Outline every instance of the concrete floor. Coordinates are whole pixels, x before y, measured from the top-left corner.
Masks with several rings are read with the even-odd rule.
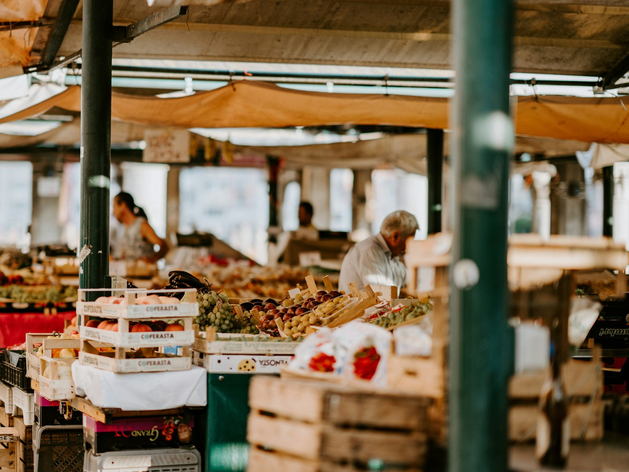
[[[597,443],[575,443],[571,444],[568,466],[563,470],[567,472],[576,471],[580,472],[587,471],[606,472],[629,471],[629,436],[606,432],[604,441]],[[552,469],[541,468],[535,458],[535,444],[512,445],[510,452],[510,467],[512,471],[525,472],[538,472],[556,470]]]

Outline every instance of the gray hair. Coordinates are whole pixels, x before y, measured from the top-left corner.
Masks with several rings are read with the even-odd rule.
[[[394,231],[398,231],[404,239],[415,235],[415,233],[419,228],[417,220],[411,213],[402,210],[398,210],[386,216],[381,226],[380,233],[386,237],[391,237]]]

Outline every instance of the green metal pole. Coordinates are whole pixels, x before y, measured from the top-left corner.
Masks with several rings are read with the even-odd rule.
[[[507,323],[509,297],[507,279],[507,229],[509,162],[514,142],[513,127],[509,112],[509,78],[512,54],[512,19],[513,5],[511,0],[454,0],[452,27],[454,38],[453,52],[456,75],[453,109],[451,150],[454,176],[451,199],[450,226],[454,232],[452,278],[450,351],[449,356],[449,434],[448,469],[452,472],[503,472],[508,469],[507,386],[513,363],[513,337]]]
[[[443,162],[443,149],[444,131],[441,129],[427,129],[427,166],[428,188],[428,234],[434,234],[442,231],[442,188],[443,182],[442,178]]]
[[[612,237],[613,235],[613,203],[614,185],[613,166],[607,166],[602,169],[603,177],[603,236]]]
[[[106,287],[109,270],[109,232],[110,202],[109,197],[111,148],[111,97],[112,51],[111,34],[113,19],[113,0],[84,0],[83,5],[82,85],[81,128],[81,192],[80,271],[79,282],[81,288],[99,288]]]

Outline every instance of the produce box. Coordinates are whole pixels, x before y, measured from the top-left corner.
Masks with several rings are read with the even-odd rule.
[[[190,417],[176,416],[160,416],[136,418],[125,418],[115,419],[110,423],[106,424],[98,421],[89,416],[83,415],[83,424],[86,449],[98,454],[113,451],[146,449],[187,447],[193,445],[194,418]]]
[[[72,378],[71,365],[78,359],[74,358],[60,358],[54,359],[43,355],[39,360],[41,367],[41,373],[37,379],[38,385],[38,391],[41,396],[51,401],[60,400],[68,400],[74,398],[74,383]]]
[[[255,374],[279,374],[282,366],[287,366],[292,359],[292,355],[274,355],[270,356],[258,355],[230,355],[208,354],[201,353],[194,351],[193,356],[194,364],[200,367],[204,367],[209,373]]]
[[[277,354],[292,355],[299,344],[296,342],[285,341],[286,338],[275,338],[268,336],[256,335],[225,334],[221,333],[217,334],[213,328],[209,327],[205,332],[200,332],[196,331],[195,341],[193,346],[193,350],[207,354],[246,354],[273,355]]]
[[[248,472],[273,472],[281,470],[302,470],[307,471],[368,469],[368,465],[377,461],[380,470],[392,470],[401,471],[422,470],[427,447],[428,409],[430,402],[427,398],[354,389],[350,387],[314,381],[286,380],[271,377],[259,376],[252,379],[249,396],[250,412],[246,437],[252,446]]]
[[[118,331],[114,331],[85,326],[90,316],[84,315],[78,315],[81,322],[80,335],[81,339],[95,341],[110,344],[116,347],[129,348],[155,347],[168,346],[188,346],[193,344],[194,340],[194,331],[192,327],[192,318],[183,318],[184,326],[184,331],[161,331],[131,332],[128,319],[122,317],[118,322]]]
[[[26,338],[27,377],[37,380],[43,371],[41,367],[41,357],[45,356],[49,358],[61,358],[59,357],[78,359],[76,351],[80,348],[81,341],[76,338],[62,338],[52,333],[27,333]],[[70,352],[62,350],[67,350],[72,351],[73,356],[69,356]],[[37,344],[41,344],[41,349],[36,348]],[[37,349],[41,354],[34,353]]]
[[[77,302],[77,313],[80,314],[96,316],[102,318],[127,319],[139,319],[178,318],[193,317],[198,315],[198,304],[196,300],[197,293],[196,289],[187,289],[151,291],[136,289],[123,290],[113,289],[106,290],[98,289],[96,290],[79,290],[79,302]],[[95,293],[99,295],[106,293],[111,295],[122,294],[124,296],[101,296],[93,302],[84,300]]]
[[[176,355],[154,352],[151,348],[147,348],[151,353],[144,353],[140,350],[133,352],[123,348],[116,349],[116,352],[101,352],[97,344],[91,341],[83,341],[81,351],[79,354],[79,360],[82,365],[88,365],[113,372],[120,373],[157,372],[189,370],[192,366],[192,359],[189,346],[184,346],[181,355]]]
[[[59,401],[50,401],[35,392],[35,421],[39,426],[62,425],[82,425],[82,412],[73,409],[71,418],[67,419],[59,411]]]
[[[26,351],[8,350],[9,349],[3,351],[3,367],[1,371],[3,381],[8,384],[31,392],[30,385],[30,380],[26,377],[27,365]]]

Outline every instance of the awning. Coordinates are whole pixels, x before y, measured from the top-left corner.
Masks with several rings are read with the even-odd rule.
[[[168,126],[184,128],[211,128],[317,126],[347,124],[370,125],[388,125],[447,129],[449,105],[448,99],[402,96],[321,93],[292,90],[266,83],[239,81],[215,90],[178,98],[164,98],[126,95],[116,93],[112,95],[112,119],[150,126]],[[515,125],[517,135],[543,137],[584,142],[629,143],[629,112],[623,105],[621,98],[540,97],[519,97]],[[0,124],[28,118],[45,112],[54,106],[76,112],[80,111],[80,87],[74,86],[51,98],[9,115],[0,108]]]
[[[27,28],[25,29],[18,29],[11,31],[0,31],[0,78],[22,74],[22,67],[29,65],[31,51],[38,32],[38,28]],[[0,4],[0,23],[6,23],[35,21],[41,18],[44,14],[45,8],[49,0],[3,0]]]

